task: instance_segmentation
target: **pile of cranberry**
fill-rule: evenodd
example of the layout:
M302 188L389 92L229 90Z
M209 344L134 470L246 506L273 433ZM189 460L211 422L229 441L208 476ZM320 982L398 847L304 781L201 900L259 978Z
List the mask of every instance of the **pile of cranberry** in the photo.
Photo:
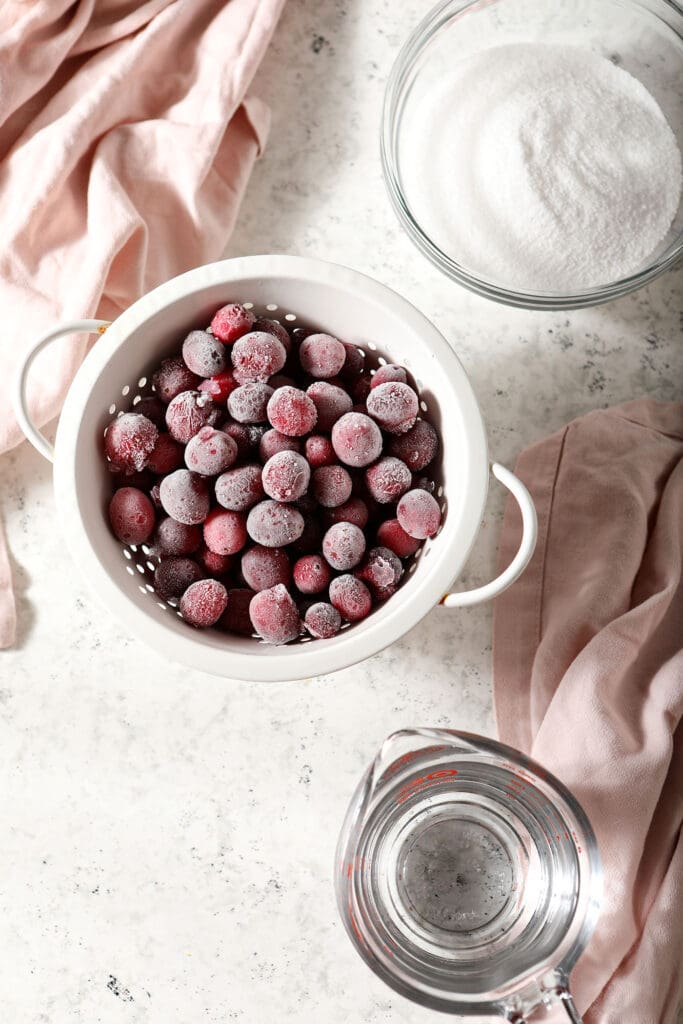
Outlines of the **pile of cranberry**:
M441 513L430 478L417 476L435 460L439 441L432 425L418 416L419 400L402 367L388 363L369 373L362 348L301 327L289 331L274 319L257 318L241 304L228 304L217 311L208 330L194 330L184 339L181 355L163 360L153 376L154 393L111 421L105 433L104 448L116 488L108 510L113 533L127 545L149 544L157 561L153 588L162 599L177 603L184 619L197 628L214 626L276 644L291 642L305 631L316 639L333 637L344 622L361 621L376 604L393 596L404 572L402 561L439 530Z

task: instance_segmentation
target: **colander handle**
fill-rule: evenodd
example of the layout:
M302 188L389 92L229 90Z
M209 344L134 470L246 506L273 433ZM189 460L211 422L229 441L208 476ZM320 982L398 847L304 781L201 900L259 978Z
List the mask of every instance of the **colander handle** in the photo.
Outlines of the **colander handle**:
M495 598L510 586L522 573L532 557L537 542L537 517L533 501L526 487L514 474L499 464L493 463L490 468L493 474L512 494L520 507L523 531L521 543L513 561L498 577L486 584L472 590L447 594L442 599L440 603L448 608L478 604Z
M103 333L111 323L109 321L91 319L68 322L52 330L36 340L24 354L15 377L13 396L14 411L18 422L27 439L39 453L52 463L54 456L53 447L35 425L30 416L27 397L27 383L29 371L34 359L41 350L55 340L65 335L89 333Z

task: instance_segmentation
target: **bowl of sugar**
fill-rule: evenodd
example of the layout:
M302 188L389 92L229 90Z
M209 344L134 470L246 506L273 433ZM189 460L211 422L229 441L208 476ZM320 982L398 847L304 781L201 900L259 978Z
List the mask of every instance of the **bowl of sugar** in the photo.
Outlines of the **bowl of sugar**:
M421 251L450 278L478 294L508 305L539 309L569 309L599 304L632 292L675 265L683 252L682 152L683 148L683 10L668 0L449 0L433 9L416 28L399 53L387 83L381 141L383 171L390 199L402 226Z

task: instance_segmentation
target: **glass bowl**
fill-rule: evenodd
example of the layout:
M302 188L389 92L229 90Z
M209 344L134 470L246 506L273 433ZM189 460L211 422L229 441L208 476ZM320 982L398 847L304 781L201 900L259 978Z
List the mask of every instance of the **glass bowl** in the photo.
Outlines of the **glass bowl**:
M495 46L513 43L544 42L582 47L605 56L640 80L659 104L683 153L683 9L671 0L457 0L447 0L431 10L406 41L397 58L388 81L385 96L381 144L383 172L390 199L401 224L419 249L445 274L471 291L507 305L535 309L570 309L600 304L630 293L648 283L675 264L683 250L683 201L665 238L643 264L628 276L583 290L560 293L520 291L477 273L439 247L420 222L415 210L415 188L407 186L406 163L421 102L431 93L454 62Z

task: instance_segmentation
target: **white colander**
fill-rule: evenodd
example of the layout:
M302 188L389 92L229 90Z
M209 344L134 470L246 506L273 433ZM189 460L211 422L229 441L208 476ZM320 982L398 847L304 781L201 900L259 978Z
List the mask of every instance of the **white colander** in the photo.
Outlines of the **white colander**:
M138 300L112 324L94 319L67 323L39 339L26 354L16 381L15 410L27 438L47 458L53 460L56 501L61 526L72 556L103 603L133 633L167 657L203 671L234 678L271 681L311 677L348 666L374 654L408 631L439 601L449 607L477 603L495 597L520 575L532 554L536 538L536 519L532 500L520 480L495 463L490 470L517 497L523 516L523 540L514 561L500 577L475 591L446 593L464 565L478 531L486 498L489 473L486 436L480 411L467 377L453 350L432 324L402 297L366 276L335 264L289 256L255 256L214 263L178 276ZM146 547L125 547L111 533L106 515L112 481L101 449L105 427L115 413L129 409L137 397L151 393L151 374L162 358L178 351L185 333L208 322L215 309L231 300L251 305L256 313L303 326L311 326L362 346L376 366L388 360L407 366L419 385L423 410L441 435L442 451L435 477L445 519L438 535L422 546L406 568L407 577L397 594L363 621L347 627L331 640L301 640L281 648L215 630L198 631L182 621L177 610L154 594L153 565ZM29 419L26 398L27 375L34 356L56 337L87 332L105 333L88 354L70 389L60 418L54 450Z

